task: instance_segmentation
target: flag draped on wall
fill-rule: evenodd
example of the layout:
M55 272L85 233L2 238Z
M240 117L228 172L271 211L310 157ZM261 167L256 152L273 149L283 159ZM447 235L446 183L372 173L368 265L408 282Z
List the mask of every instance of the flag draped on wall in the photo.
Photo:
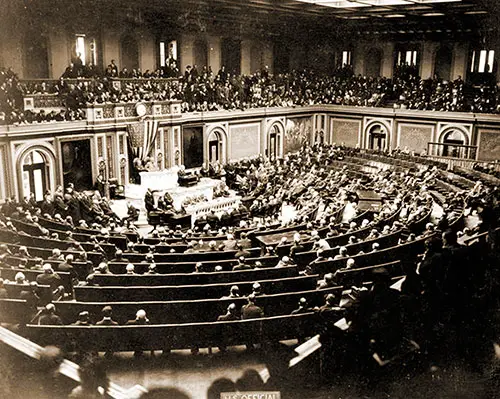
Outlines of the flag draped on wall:
M148 157L154 147L154 146L158 131L159 123L158 121L148 121L140 122L127 125L128 137L128 142L133 154L134 158L138 158L143 161Z

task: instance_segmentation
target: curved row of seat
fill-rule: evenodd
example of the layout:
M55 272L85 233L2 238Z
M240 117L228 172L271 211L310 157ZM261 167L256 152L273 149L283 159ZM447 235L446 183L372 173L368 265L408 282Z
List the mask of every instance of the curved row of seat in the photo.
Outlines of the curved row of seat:
M232 285L238 285L242 294L247 295L251 293L253 282L245 281L214 284L188 285L154 286L78 286L74 288L76 300L83 301L95 301L99 302L122 301L174 300L179 299L192 300L196 299L219 298L228 294ZM318 278L317 274L312 276L301 276L258 281L262 287L262 291L268 293L278 293L299 291L305 289L315 289Z
M27 333L40 343L61 343L70 348L77 342L90 342L93 350L113 351L188 348L194 346L224 346L295 338L316 333L322 315L316 314L285 316L297 307L298 300L303 297L307 299L310 306L322 306L326 294L333 293L339 299L343 290L353 283L358 284L370 280L373 271L382 267L393 277L404 274L403 262L414 262L417 256L423 252L426 237L398 245L401 230L372 240L364 241L347 246L351 254L367 250L375 240L385 248L375 252L349 256L355 260L356 269L343 270L347 258L314 263L312 269L313 275L299 277L297 267L268 268L240 271L228 271L235 263L235 251L192 253L155 253L155 263L162 274L142 275L94 275L94 282L100 286L75 286L76 301L61 301L56 303L57 311L65 323L73 323L82 310L90 311L92 322L99 321L103 305L112 305L114 319L122 323L133 318L138 308L146 310L152 324L148 326L93 327L57 327L27 325ZM265 309L266 318L232 322L214 322L232 302L239 306L246 302L246 298L219 298L229 293L230 286L237 284L244 295L248 294L254 281L260 281L264 295L258 297L259 306ZM16 319L16 315L30 313L22 308L27 304L14 299L0 300L1 313L8 319ZM252 238L301 231L307 238L307 225L295 225L282 228L253 232ZM349 237L353 235L362 239L368 236L373 226L327 239L331 246L347 244ZM314 289L320 274L336 272L335 280L346 285L320 290ZM145 254L131 253L125 255L141 274L148 265L145 261ZM299 267L307 265L315 254L311 250L312 242L305 241L307 251L295 256ZM199 260L210 270L216 265L223 265L223 272L191 273ZM431 208L424 216L408 228L420 233L431 216ZM248 262L260 261L264 266L275 266L278 257L254 257ZM109 262L111 272L124 272L126 263ZM391 224L399 215L399 208L395 213L376 224ZM338 161L341 166L356 164L360 174L363 169L363 164ZM259 256L260 248L250 249L252 256ZM178 244L180 240L168 239L169 246ZM279 255L288 248L280 246L277 250ZM139 245L158 245L154 240ZM462 214L451 225L456 228ZM321 229L321 237L325 236L328 229ZM369 214L362 214L363 218L371 219ZM332 248L327 256L336 254ZM408 167L409 161L400 161Z
M27 325L27 334L36 342L42 345L57 344L67 350L107 351L126 351L180 349L196 347L216 347L273 342L316 334L320 316L314 313L307 314L280 316L257 319L218 322L159 325L127 326L49 326Z

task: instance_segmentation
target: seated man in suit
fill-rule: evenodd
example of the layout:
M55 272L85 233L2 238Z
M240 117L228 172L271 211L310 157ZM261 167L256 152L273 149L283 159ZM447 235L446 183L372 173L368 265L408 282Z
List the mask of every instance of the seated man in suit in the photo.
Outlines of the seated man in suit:
M56 290L61 284L61 277L55 272L50 264L43 264L43 274L38 275L36 278L36 282L40 285L49 285L52 291Z
M90 316L88 311L81 311L78 316L78 320L74 323L71 325L80 326L89 326L91 325L90 320Z
M326 296L325 300L325 304L317 309L321 312L333 310L343 311L339 306L339 301L335 296L335 295L330 293Z
M136 312L136 319L127 321L126 325L147 325L151 323L147 317L146 312L142 309L141 309ZM139 357L143 355L143 351L135 351L134 354L135 357ZM154 356L154 351L151 351L151 355Z
M240 318L238 314L237 308L235 304L236 303L232 303L227 307L227 312L223 315L218 316L217 321L232 321L239 320ZM226 346L219 346L220 353L221 352L226 352L227 348Z
M237 285L232 285L234 286L231 286L229 295L228 296L224 296L220 299L226 299L239 298L240 296L239 291L240 293L239 288Z
M170 193L166 191L163 197L163 202L165 207L165 211L168 207L172 207L174 203L174 201Z
M145 206L146 211L149 213L155 210L156 209L155 206L153 193L150 188L148 188L145 194L144 200Z
M334 275L331 273L326 273L323 280L319 280L317 284L317 289L324 289L328 288L333 287L336 285L334 279Z
M30 309L36 312L38 306L40 301L39 291L39 287L37 282L31 281L28 287L23 288L19 295L19 299L24 300Z
M242 320L245 320L264 317L264 313L263 309L256 304L256 297L253 293L249 295L247 299L248 303L242 307L241 316Z
M241 319L244 320L260 318L264 317L264 313L263 309L256 304L256 297L252 292L247 299L248 303L242 307L241 312ZM255 349L255 342L246 342L247 349Z
M51 303L48 303L42 313L42 314L38 322L39 325L63 325L63 323L60 317L55 313L56 311L55 305Z
M219 217L215 214L215 210L212 209L210 213L211 214L208 214L206 218L207 222L210 226L210 228L215 229L219 227Z
M291 314L292 315L301 314L306 313L311 311L310 307L308 305L306 298L302 297L299 300L298 304L298 308L292 311Z
M193 174L188 174L185 169L185 165L181 165L177 173L178 175L178 184L181 186L189 186L197 183L199 179L197 175Z
M113 262L121 262L123 263L128 262L127 258L123 256L123 252L121 249L117 249L115 253L115 257L110 261Z
M139 213L140 213L139 209L135 208L129 200L127 203L127 216L122 219L122 224L124 224L128 227L132 223L137 221L139 217Z
M114 321L112 318L112 307L108 305L108 306L103 307L102 312L103 318L95 324L98 326L117 326L118 322ZM108 351L105 352L105 357L108 358L112 357L113 353L114 352Z
M102 312L103 318L99 321L95 324L97 325L108 326L114 326L118 325L118 323L112 319L112 307L110 306L107 306L103 307Z
M252 269L252 265L251 265L246 262L246 258L244 256L240 256L238 260L238 264L233 267L232 271L248 270Z

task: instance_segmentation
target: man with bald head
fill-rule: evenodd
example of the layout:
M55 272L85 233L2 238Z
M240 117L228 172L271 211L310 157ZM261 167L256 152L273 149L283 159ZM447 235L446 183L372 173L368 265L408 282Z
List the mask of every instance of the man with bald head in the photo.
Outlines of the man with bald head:
M218 316L217 321L231 321L240 320L238 313L237 307L235 303L231 303L227 308L227 312L223 315ZM226 352L227 348L228 347L220 345L219 348L220 352Z
M147 317L146 312L142 309L141 309L136 312L136 319L127 321L126 325L147 325L151 323ZM139 357L143 355L143 351L135 351L134 354L135 357ZM151 354L154 355L154 351L151 351Z

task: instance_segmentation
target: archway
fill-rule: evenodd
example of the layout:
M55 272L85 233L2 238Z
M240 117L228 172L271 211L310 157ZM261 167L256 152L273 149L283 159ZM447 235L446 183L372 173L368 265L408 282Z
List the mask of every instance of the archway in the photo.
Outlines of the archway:
M21 180L21 197L29 196L30 193L34 193L36 201L42 201L46 191L51 189L51 172L52 162L49 156L44 151L37 149L32 150L27 152L21 157L19 162L20 166Z
M282 154L283 135L281 126L277 122L269 128L268 141L267 155L270 157L280 157Z
M442 156L461 158L465 157L466 153L466 146L468 142L467 138L463 132L458 129L452 129L447 131L442 134Z
M208 137L207 144L208 142L208 162L211 164L219 162L223 164L226 160L226 141L224 132L218 129L211 131Z
M383 125L379 124L374 124L369 128L368 133L368 148L374 150L385 150L387 143L387 130Z

